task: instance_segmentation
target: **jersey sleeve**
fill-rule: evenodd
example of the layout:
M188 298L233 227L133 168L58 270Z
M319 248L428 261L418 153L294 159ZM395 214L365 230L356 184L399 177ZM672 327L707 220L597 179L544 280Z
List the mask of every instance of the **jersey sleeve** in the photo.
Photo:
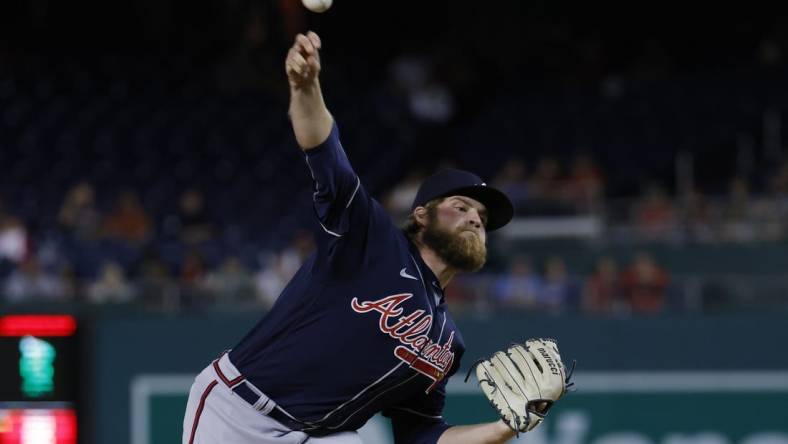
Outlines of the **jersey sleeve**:
M386 251L386 247L394 244L396 237L400 232L385 209L370 196L352 167L340 142L338 129L335 123L327 140L317 147L306 151L306 159L313 181L313 206L316 219L315 234L318 255L321 259L318 266L329 262L335 277L356 275L359 269L365 267Z
M446 378L443 382L428 394L421 393L403 403L386 409L382 413L391 419L395 444L435 444L444 432L451 427L443 418L442 414L445 398Z
M366 224L367 215L369 211L368 196L358 176L353 169L339 139L338 127L335 123L329 136L320 146L305 151L306 161L313 179L313 205L318 222L326 235L340 238L352 230L362 229Z

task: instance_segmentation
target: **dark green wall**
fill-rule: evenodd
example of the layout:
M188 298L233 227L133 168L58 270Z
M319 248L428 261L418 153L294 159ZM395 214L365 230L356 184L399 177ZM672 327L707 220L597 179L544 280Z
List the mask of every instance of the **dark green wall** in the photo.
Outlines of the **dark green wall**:
M514 340L535 336L547 336L557 338L566 359L578 359L578 370L653 370L788 369L788 355L774 345L788 343L788 331L783 314L758 316L718 317L645 318L620 320L573 317L513 316L476 320L467 319L458 321L468 348L463 362L464 366ZM129 435L129 402L130 382L134 375L146 373L196 374L223 350L232 347L257 320L257 314L243 315L220 315L183 318L155 317L116 317L96 320L84 331L88 336L86 344L93 351L89 364L89 390L83 412L90 419L83 429L84 444L99 443L127 444Z

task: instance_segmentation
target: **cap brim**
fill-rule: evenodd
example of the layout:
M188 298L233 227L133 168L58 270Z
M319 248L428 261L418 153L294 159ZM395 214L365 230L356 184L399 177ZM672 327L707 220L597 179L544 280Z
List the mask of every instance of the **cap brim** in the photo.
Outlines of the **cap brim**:
M508 197L502 192L492 187L480 185L474 185L455 189L443 194L441 197L446 197L456 195L469 197L478 201L486 207L487 211L487 218L486 231L493 231L506 225L512 220L514 213L513 205Z

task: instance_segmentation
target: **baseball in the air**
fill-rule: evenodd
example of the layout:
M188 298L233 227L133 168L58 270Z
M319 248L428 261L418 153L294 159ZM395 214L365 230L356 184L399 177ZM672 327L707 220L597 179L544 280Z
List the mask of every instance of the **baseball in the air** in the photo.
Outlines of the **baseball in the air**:
M308 9L313 12L320 13L324 12L330 8L334 0L302 0L303 5Z

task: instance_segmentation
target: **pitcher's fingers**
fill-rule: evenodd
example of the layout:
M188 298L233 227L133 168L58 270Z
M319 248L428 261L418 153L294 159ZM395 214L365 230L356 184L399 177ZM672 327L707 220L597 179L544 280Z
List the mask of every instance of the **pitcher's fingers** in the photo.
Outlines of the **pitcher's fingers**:
M322 48L322 43L320 38L315 32L311 31L310 30L307 34L307 38L310 40L313 45L314 48L318 50Z
M290 59L292 63L302 69L308 66L307 60L306 59L303 55L296 52L295 52L291 55Z
M301 65L291 60L288 64L290 71L300 76L303 76L306 70L306 66L305 65Z
M314 56L308 56L306 60L307 65L310 69L315 70L319 70L320 68L320 62L318 57Z
M316 50L311 40L301 33L296 36L296 42L299 47L299 52L306 55L311 55L316 53Z

